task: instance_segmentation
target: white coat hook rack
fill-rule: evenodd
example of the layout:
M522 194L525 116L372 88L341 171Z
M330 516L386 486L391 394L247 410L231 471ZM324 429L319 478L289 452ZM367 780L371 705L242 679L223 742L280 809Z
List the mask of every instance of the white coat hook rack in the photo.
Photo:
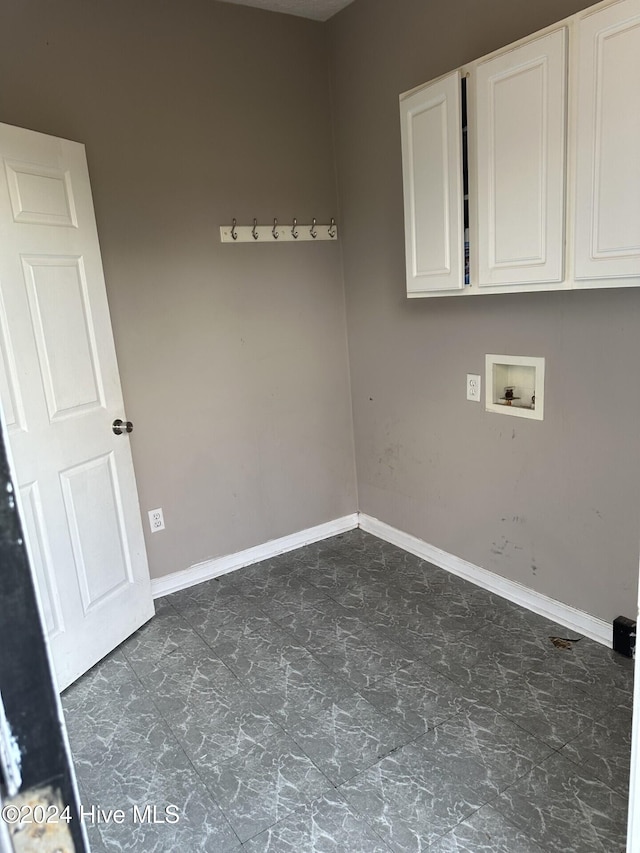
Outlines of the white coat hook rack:
M314 241L336 241L338 237L338 229L333 216L328 224L319 224L315 218L308 224L301 224L295 217L285 224L279 224L278 219L274 218L272 223L265 225L258 225L256 218L251 225L238 225L237 220L233 217L231 224L220 226L220 238L222 243L272 243Z

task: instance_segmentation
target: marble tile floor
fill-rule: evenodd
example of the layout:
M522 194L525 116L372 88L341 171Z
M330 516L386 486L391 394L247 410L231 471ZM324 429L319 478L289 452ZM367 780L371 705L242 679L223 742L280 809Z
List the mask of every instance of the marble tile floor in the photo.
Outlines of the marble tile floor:
M94 853L241 853L452 853L552 853L622 853L625 849L633 675L632 662L581 636L568 649L557 649L549 637L568 637L566 629L494 596L357 529L158 600L156 617L62 695L83 805L125 810L124 823L85 820Z

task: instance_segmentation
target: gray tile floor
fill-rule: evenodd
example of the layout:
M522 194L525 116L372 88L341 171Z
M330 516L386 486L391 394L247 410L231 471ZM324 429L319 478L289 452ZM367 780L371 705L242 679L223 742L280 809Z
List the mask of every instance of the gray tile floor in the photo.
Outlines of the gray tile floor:
M410 853L414 851L490 853L617 853L625 850L632 694L632 662L583 637L566 650L554 647L549 636L567 637L567 631L360 531L353 531L175 594L157 602L157 617L64 693L63 701L84 805L125 809L127 821L87 825L94 852L172 853L247 851L251 853ZM157 805L159 818L168 804L179 807L179 823L133 822L132 806Z

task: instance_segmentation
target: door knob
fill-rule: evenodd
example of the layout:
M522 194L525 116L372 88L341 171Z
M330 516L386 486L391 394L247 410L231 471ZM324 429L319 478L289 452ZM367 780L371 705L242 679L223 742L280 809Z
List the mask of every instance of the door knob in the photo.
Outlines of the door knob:
M115 419L112 425L112 429L115 435L120 435L126 433L131 433L133 429L133 424L129 421L124 421L120 419Z

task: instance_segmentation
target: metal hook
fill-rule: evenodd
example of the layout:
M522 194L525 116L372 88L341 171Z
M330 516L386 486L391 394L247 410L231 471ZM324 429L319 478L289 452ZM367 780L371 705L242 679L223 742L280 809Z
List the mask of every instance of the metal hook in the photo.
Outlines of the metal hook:
M234 241L238 239L238 236L236 230L237 220L233 217L232 223L231 236Z
M336 234L335 220L332 216L331 221L328 230L329 237L333 239L334 238Z
M298 235L297 226L297 220L294 216L291 232L293 239L298 239L299 233Z
M253 221L252 236L254 240L258 240L259 234L258 236L257 227L257 219L254 218Z
M313 239L316 239L317 235L316 226L316 218L313 218L312 223L311 229L310 230L310 234Z
M277 231L277 220L278 219L274 218L274 222L272 230L272 235L274 239L278 239L279 235Z

